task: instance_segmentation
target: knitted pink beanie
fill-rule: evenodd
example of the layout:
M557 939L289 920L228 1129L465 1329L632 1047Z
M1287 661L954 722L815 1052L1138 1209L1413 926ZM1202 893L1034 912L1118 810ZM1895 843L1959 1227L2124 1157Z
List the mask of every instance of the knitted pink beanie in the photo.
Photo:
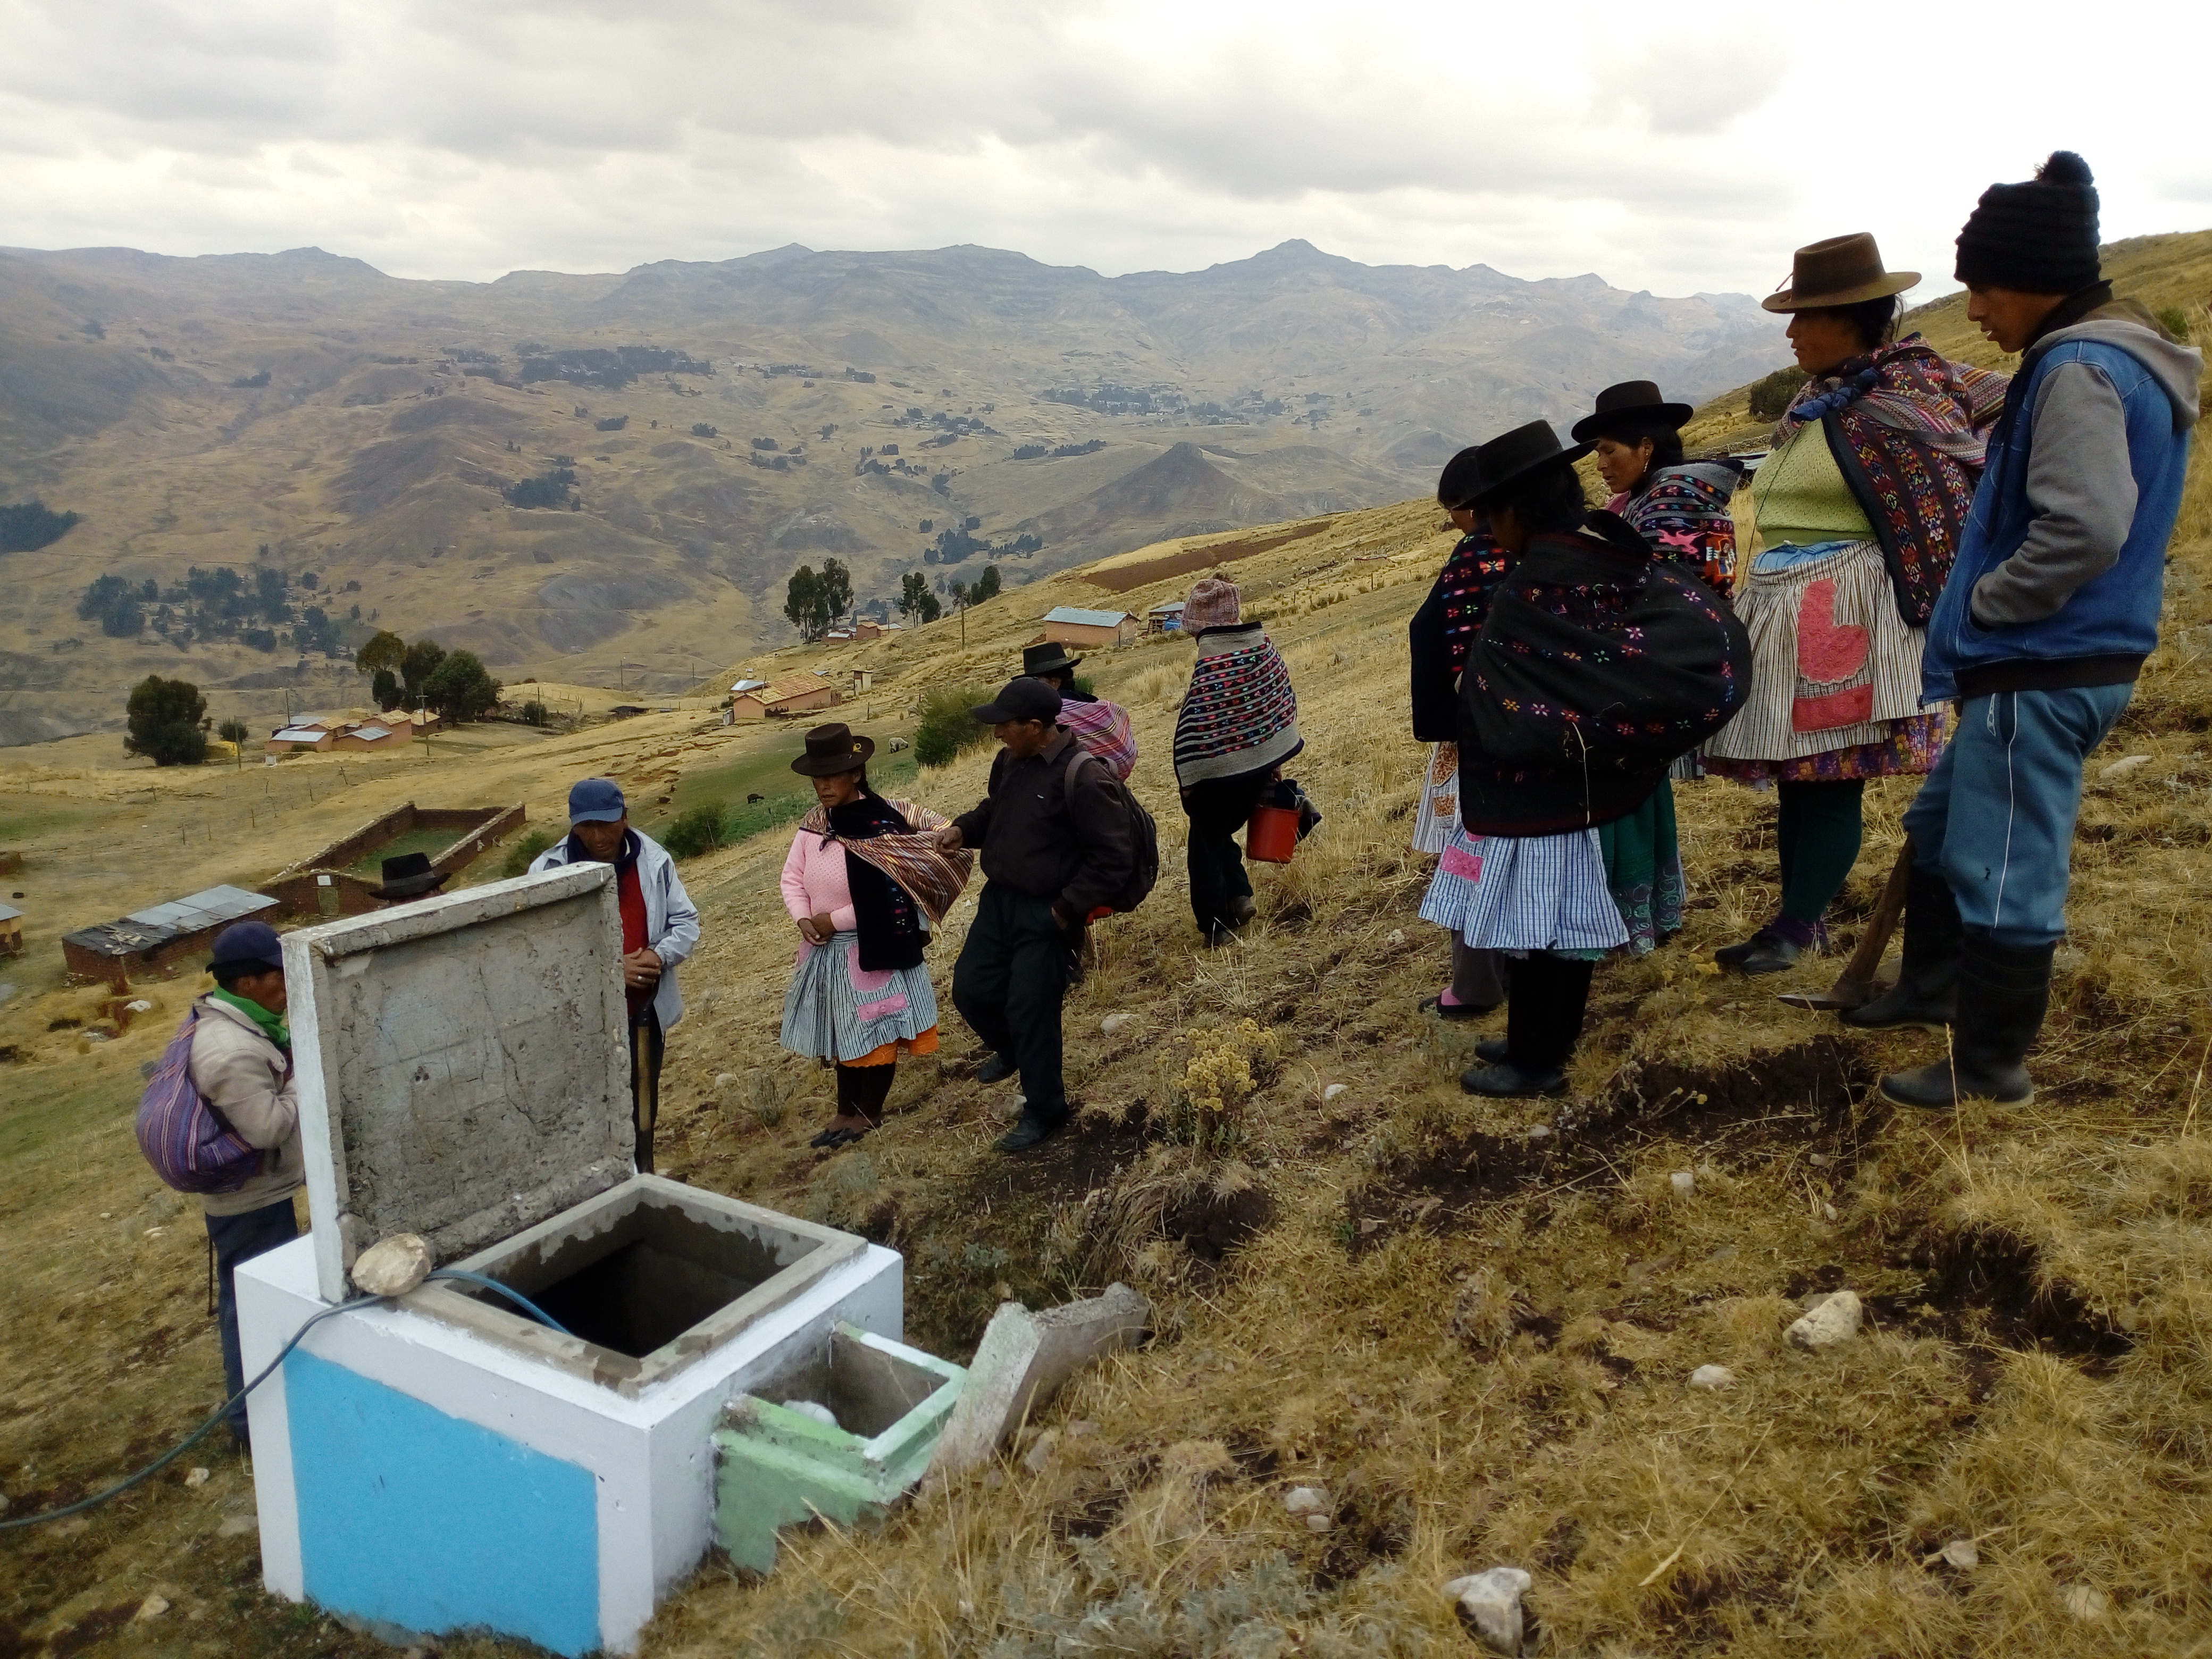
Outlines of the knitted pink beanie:
M1241 619L1241 604L1238 588L1226 578L1211 575L1199 580L1188 592L1182 617L1182 630L1192 633L1208 628L1237 624Z

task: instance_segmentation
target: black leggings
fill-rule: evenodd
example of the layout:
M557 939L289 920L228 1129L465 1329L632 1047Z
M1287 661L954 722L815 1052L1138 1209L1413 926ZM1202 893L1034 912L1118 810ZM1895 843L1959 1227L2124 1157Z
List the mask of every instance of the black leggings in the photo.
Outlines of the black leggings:
M896 1064L887 1063L863 1066L840 1064L836 1067L839 1115L862 1117L872 1124L879 1124L884 1108L895 1078Z

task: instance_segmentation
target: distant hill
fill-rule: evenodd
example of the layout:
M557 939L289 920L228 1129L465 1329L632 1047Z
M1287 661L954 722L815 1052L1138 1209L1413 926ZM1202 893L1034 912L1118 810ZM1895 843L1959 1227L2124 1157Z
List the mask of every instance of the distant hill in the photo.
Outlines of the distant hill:
M952 551L1042 544L999 561L1012 583L1168 537L1386 501L1425 490L1451 450L1520 418L1572 416L1600 384L1633 372L1703 398L1781 362L1778 326L1746 296L1626 294L1592 276L1525 283L1485 267L1369 267L1296 241L1202 271L1105 276L974 246L894 253L819 252L793 246L718 263L653 262L618 275L518 271L491 283L404 281L319 249L176 259L127 249L0 252L0 503L38 499L83 520L50 547L8 556L0 635L15 731L113 719L120 687L154 669L222 684L285 679L340 689L333 657L379 626L477 651L500 672L673 687L708 659L782 641L781 583L798 563L844 560L863 603L888 604L904 570L925 568L946 531L965 538ZM173 599L191 568L276 567L292 580L281 615L246 626L192 625ZM76 613L88 584L107 573L151 592L136 633ZM301 659L297 623L311 604L325 615Z

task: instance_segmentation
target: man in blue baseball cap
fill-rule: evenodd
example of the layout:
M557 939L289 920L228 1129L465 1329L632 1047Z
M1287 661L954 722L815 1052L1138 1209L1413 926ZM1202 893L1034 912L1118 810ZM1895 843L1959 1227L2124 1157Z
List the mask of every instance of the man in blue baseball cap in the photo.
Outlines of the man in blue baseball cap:
M628 1001L636 1169L643 1174L654 1171L653 1136L666 1032L680 1020L683 1006L675 969L697 947L700 920L665 849L629 824L624 794L611 778L589 778L574 784L568 795L570 835L532 862L532 873L586 860L611 864L615 867L622 926L622 969Z
M194 1088L234 1133L263 1153L259 1170L234 1190L202 1194L204 1219L217 1271L219 1334L228 1396L235 1396L244 1386L234 1287L237 1265L294 1239L298 1231L292 1196L303 1184L303 1161L286 1014L289 1001L279 937L267 923L248 920L227 927L214 941L210 967L217 988L197 999L189 1072ZM250 1449L246 1404L240 1401L227 1420L240 1450Z

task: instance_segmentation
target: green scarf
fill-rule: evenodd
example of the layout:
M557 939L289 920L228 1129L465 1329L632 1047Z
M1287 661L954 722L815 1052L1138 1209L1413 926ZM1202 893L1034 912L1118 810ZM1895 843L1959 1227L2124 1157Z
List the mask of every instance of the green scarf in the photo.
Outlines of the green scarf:
M213 998L248 1015L267 1038L281 1049L289 1052L290 1042L289 1028L283 1016L270 1011L259 1004L219 987L210 994Z

